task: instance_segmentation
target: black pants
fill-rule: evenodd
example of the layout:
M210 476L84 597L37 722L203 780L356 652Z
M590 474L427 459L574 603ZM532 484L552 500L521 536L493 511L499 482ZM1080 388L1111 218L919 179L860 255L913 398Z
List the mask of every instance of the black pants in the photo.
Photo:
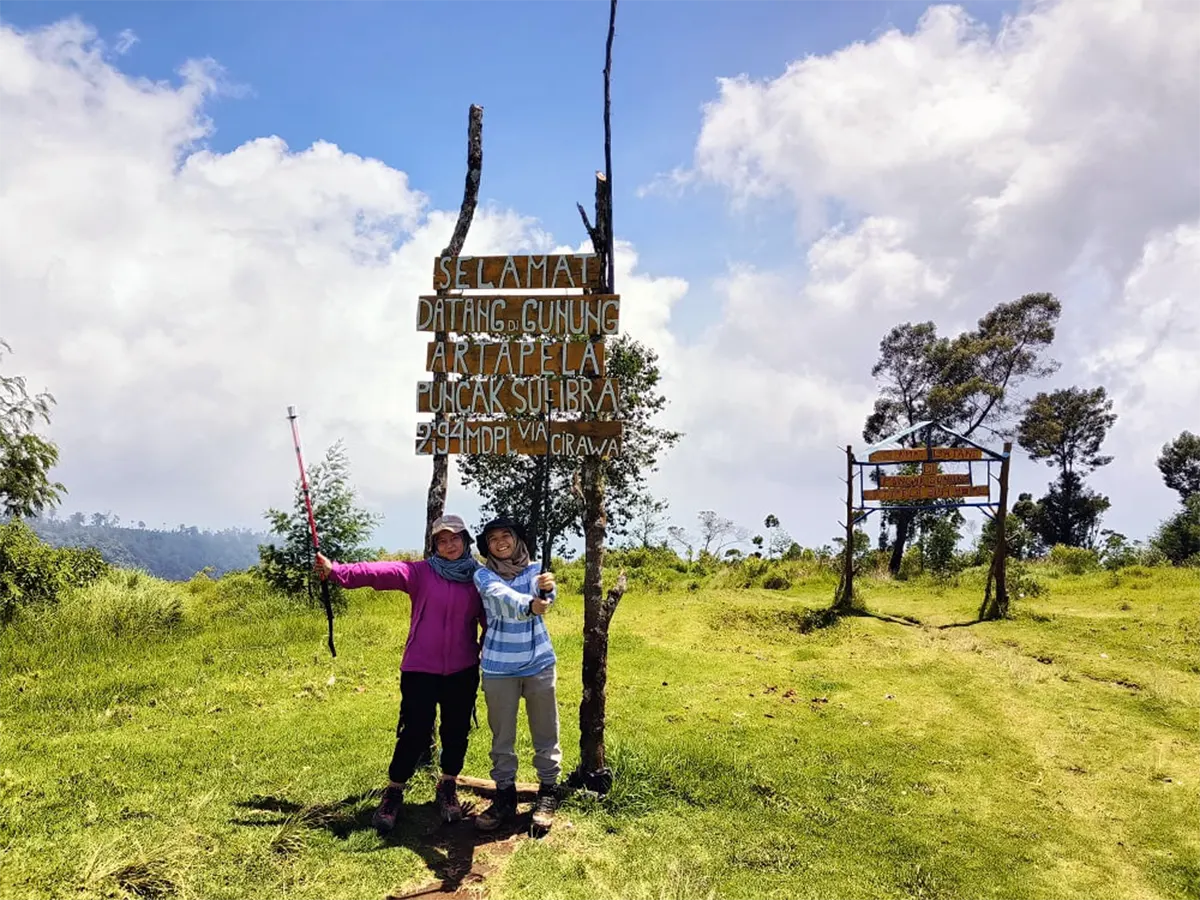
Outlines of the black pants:
M390 780L402 785L413 775L420 757L431 745L435 720L440 706L441 720L439 733L441 744L440 767L443 774L458 775L461 771L467 749L471 718L475 705L479 681L479 667L475 666L447 675L417 672L402 672L400 714L395 747L389 773Z

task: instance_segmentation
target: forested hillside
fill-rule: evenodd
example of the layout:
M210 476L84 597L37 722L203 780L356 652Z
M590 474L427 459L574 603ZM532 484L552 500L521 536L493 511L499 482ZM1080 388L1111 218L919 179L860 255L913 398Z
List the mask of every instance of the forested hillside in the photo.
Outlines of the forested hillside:
M245 529L232 528L210 531L182 525L171 531L147 528L141 522L122 526L118 517L93 512L89 518L78 512L64 519L48 518L31 518L26 521L41 538L53 546L96 547L108 562L124 568L139 568L166 580L186 580L202 569L211 567L214 575L246 568L258 562L257 546L267 540L267 535Z

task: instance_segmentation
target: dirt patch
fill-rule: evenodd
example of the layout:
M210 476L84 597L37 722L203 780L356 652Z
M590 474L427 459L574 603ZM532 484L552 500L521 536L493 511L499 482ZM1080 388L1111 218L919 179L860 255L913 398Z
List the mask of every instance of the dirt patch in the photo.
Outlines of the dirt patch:
M486 878L494 872L501 861L515 850L521 841L527 840L531 815L525 814L518 817L511 827L497 834L486 835L476 830L472 819L438 829L429 835L429 841L409 845L424 858L434 878L430 883L408 890L395 889L386 894L384 900L409 900L413 898L452 898L456 900L477 900L486 893L480 888ZM479 850L485 851L483 860L479 858Z

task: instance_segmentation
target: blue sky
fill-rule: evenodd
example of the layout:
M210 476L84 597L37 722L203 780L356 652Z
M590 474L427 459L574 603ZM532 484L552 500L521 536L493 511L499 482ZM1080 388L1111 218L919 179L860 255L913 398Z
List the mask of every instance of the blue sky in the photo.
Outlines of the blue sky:
M4 2L0 21L28 29L77 13L112 45L125 28L139 40L120 60L121 71L133 76L172 81L184 59L212 57L246 93L216 99L207 106L216 127L208 145L224 153L253 138L278 134L296 151L322 140L404 171L437 209L456 209L462 194L467 109L473 102L485 106L482 199L535 216L558 240L576 242L584 238L574 203L591 207L594 170L603 168L602 67L609 6L604 2L311 2L32 3ZM693 289L672 322L681 336L693 335L711 319L717 305L709 282L735 262L770 266L797 253L790 211L766 205L733 213L720 189L696 188L686 198L636 195L637 188L690 161L704 104L715 97L717 77L745 74L757 79L775 78L794 60L870 39L891 26L910 32L927 5L914 2L804 2L627 0L619 5L612 90L614 205L617 236L635 243L644 266L656 272L686 272ZM993 26L1016 3L961 3L975 19Z

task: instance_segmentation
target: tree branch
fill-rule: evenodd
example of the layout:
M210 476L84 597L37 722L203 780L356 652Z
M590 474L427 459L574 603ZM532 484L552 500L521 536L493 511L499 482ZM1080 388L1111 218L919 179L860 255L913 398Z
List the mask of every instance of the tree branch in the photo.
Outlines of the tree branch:
M605 179L607 187L608 224L605 249L607 257L607 291L611 293L614 289L614 230L612 222L612 165L611 142L611 97L610 93L612 50L615 32L615 19L617 8L617 0L611 0L609 25L607 37L604 76L604 107L605 157Z
M476 208L481 179L482 157L482 121L483 107L473 104L469 111L467 170L464 187L464 194L455 228L449 243L442 252L441 256L456 256L460 254Z
M476 209L481 178L482 162L482 107L473 103L469 110L467 165L463 198L456 224L449 243L440 255L456 257L460 254ZM427 522L425 531L424 554L426 558L432 553L430 533L433 522L443 514L448 484L448 455L436 453L433 458L433 468L427 499ZM443 330L434 333L434 340L439 342L447 340L449 334ZM447 378L446 372L438 372L433 375L433 382L445 382ZM444 414L440 412L433 417L435 422L444 421Z
M627 580L625 572L622 571L613 587L608 590L603 606L603 614L606 621L611 619L627 587Z

